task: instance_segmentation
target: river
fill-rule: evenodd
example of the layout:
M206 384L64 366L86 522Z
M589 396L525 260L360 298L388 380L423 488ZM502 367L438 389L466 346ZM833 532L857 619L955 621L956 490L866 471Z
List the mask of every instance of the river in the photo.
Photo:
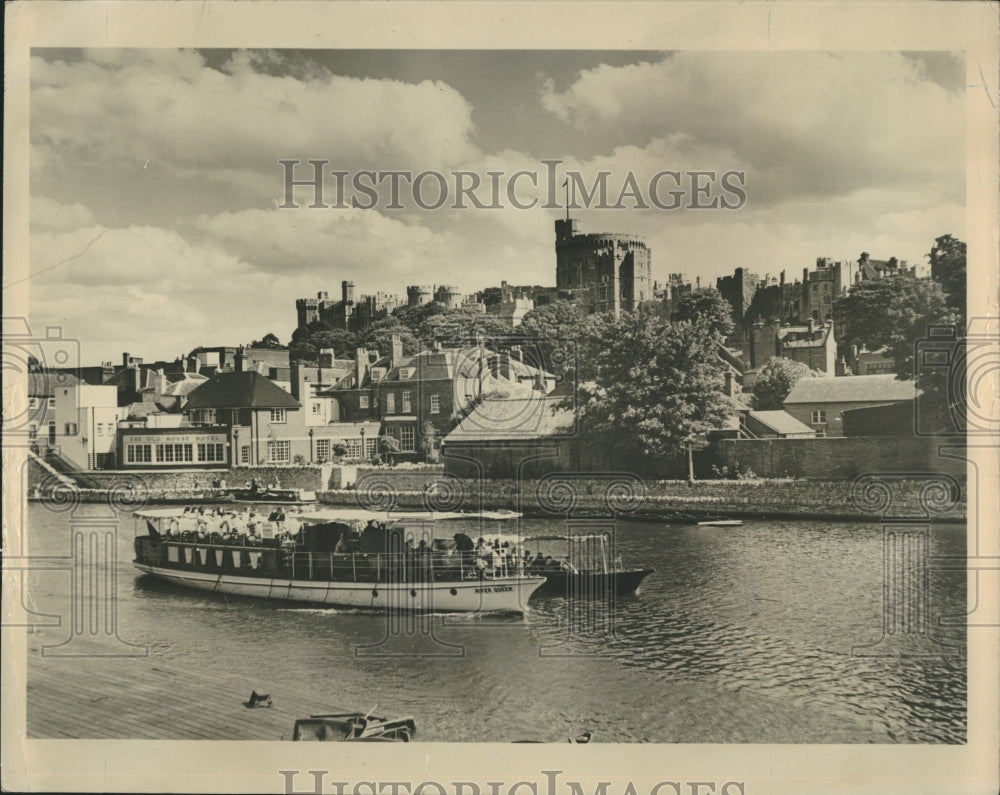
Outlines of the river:
M118 632L128 642L147 645L155 661L181 669L240 673L263 683L287 682L346 707L366 709L377 702L379 714L414 714L421 741L560 740L589 728L600 742L739 743L964 743L966 736L967 689L964 629L937 627L937 618L966 612L965 572L929 569L929 631L912 648L935 656L885 654L888 644L870 646L883 635L883 531L881 525L836 522L748 520L740 527L717 528L624 521L614 526L617 549L627 563L655 568L635 597L621 598L614 607L535 595L525 617L455 615L414 618L402 623L409 633L388 634L385 615L361 610L316 609L210 595L166 585L139 574L132 566L133 520L125 518L117 535ZM31 554L69 555L71 519L33 503L27 513ZM36 571L30 576L29 604L41 612L66 614L71 577L64 571ZM932 558L965 555L965 526L944 524L929 531L929 553ZM523 537L565 533L564 520L524 518L519 525ZM444 524L438 534L496 532L497 524L463 520ZM75 523L108 512L105 506L81 505L72 516ZM503 532L517 532L517 522L507 522Z

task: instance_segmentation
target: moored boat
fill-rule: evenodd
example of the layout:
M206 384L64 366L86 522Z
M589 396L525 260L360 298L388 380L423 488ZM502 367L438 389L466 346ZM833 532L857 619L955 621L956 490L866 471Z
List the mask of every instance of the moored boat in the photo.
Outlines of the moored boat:
M547 580L538 593L561 594L568 598L589 599L601 599L616 595L628 595L636 592L645 578L655 570L650 568L626 568L620 555L615 555L609 548L609 538L605 535L569 536L560 537L568 543L568 555L560 557L548 556L544 558L540 555L528 564L527 571L545 576Z
M288 503L305 504L317 502L316 492L304 489L268 487L260 488L253 485L249 487L226 489L225 493L235 502L268 503L274 503L279 504Z
M742 520L736 519L716 519L714 520L701 521L697 523L700 526L726 527L741 526L743 524Z
M392 719L374 717L369 713L350 712L346 713L320 714L296 720L293 729L292 741L349 742L410 742L416 734L415 719L410 716Z
M526 572L522 567L487 569L434 537L435 521L456 517L470 518L471 514L410 514L387 519L380 514L356 510L297 513L246 514L190 508L146 509L135 514L140 526L136 535L134 564L141 572L176 584L222 594L325 605L407 611L452 612L525 612L529 596L546 581L543 576Z

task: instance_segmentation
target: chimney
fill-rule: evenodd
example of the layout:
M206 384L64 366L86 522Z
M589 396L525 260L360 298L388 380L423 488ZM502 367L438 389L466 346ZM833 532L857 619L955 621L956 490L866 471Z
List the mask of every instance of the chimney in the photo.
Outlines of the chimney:
M356 349L355 360L355 388L361 388L363 381L367 374L367 370L369 365L369 358L368 351L364 348L360 347Z
M808 330L811 336L815 332L816 328L815 319L811 317L808 320Z
M158 382L157 397L162 396L165 392L168 386L168 382L164 370L161 368L157 370Z
M399 335L394 333L391 338L391 345L390 368L395 368L400 365L403 357L403 347L401 339Z
M521 345L515 345L510 347L510 355L517 361L523 363L523 353Z

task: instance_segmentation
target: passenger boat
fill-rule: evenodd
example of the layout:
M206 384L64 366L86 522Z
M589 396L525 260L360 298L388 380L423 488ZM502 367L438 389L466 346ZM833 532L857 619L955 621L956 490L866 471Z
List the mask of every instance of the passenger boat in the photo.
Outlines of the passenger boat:
M144 573L180 585L223 594L293 602L402 611L458 612L525 612L530 595L547 581L544 576L525 572L523 567L482 568L466 553L460 553L434 537L435 523L452 518L500 518L492 514L440 513L397 514L394 518L364 510L299 511L237 514L203 507L144 509L136 512L135 567Z
M607 535L594 535L547 537L563 540L568 544L568 554L560 557L551 556L542 560L536 559L526 567L530 573L543 575L547 580L538 593L561 594L569 598L602 598L612 595L627 595L635 593L643 581L654 569L629 569L624 566L621 556L613 554L609 549L609 540ZM542 540L537 537L525 541Z

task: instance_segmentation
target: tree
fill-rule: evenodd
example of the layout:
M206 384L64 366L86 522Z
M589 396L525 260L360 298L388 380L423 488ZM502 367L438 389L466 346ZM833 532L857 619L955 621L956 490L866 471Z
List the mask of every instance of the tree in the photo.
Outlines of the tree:
M407 325L392 316L371 324L361 337L360 343L364 348L378 350L381 356L390 356L393 335L399 336L403 346L403 354L408 356L417 354L420 349L420 342Z
M932 281L905 275L860 282L851 289L847 296L836 300L833 306L834 321L838 328L843 351L849 350L852 345L866 346L873 351L887 345L903 359L897 358L897 370L912 360L912 348L907 355L905 349L907 342L926 332L927 319L946 317L949 313L945 297L939 285Z
M754 399L754 407L758 410L779 410L783 408L783 402L797 381L804 377L816 377L818 374L803 363L782 357L771 357L760 370L752 388Z
M966 264L966 244L949 234L937 238L928 256L931 264L931 276L942 288L949 306L964 318L966 311L967 279Z
M269 332L260 340L251 341L250 348L266 348L271 349L280 348L281 346L279 339L275 334Z
M701 322L720 342L732 334L734 327L733 308L717 289L686 292L676 301L671 318L674 322Z
M700 446L709 430L722 427L734 407L724 393L725 372L716 355L717 332L703 321L672 323L653 313L629 313L608 325L608 343L596 352L595 378L579 385L576 403L582 433L594 444L618 451L629 461L641 460L653 465L659 459L676 456L694 445Z
M557 301L536 308L526 313L520 325L511 333L510 342L522 346L526 362L552 373L559 377L572 381L583 347L589 350L590 336L593 329L584 310L578 304L567 301Z
M428 420L424 422L422 429L421 447L425 460L431 463L435 463L440 459L438 436L437 429L431 421Z
M395 437L388 435L379 436L379 446L384 458L390 465L394 464L394 455L399 452L401 448L400 442Z

